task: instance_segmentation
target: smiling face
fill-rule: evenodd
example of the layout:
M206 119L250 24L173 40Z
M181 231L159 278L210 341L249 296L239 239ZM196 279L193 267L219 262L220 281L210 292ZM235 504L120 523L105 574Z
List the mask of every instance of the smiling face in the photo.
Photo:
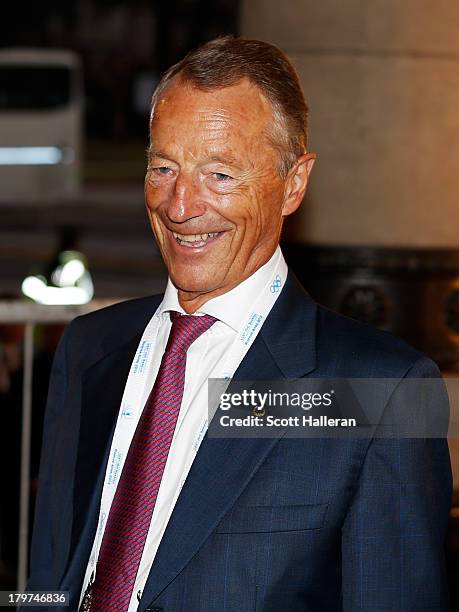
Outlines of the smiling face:
M245 81L233 86L208 92L199 90L179 80L170 85L157 102L151 127L151 145L145 185L146 202L151 224L172 281L178 290L180 303L187 312L193 312L209 299L228 291L248 277L269 260L279 241L283 218L295 210L301 201L314 155L304 155L284 180L279 175L279 154L266 136L275 119L271 107L256 87Z

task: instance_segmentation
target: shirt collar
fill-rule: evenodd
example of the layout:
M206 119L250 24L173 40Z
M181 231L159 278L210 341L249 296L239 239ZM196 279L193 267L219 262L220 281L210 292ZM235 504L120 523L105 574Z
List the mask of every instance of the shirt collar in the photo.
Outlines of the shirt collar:
M275 271L280 266L287 266L281 250L278 246L269 261L255 271L252 275L228 292L209 300L194 314L199 315L208 314L223 322L235 331L239 331L250 309L266 286L272 280ZM159 308L160 315L171 310L186 314L179 303L177 290L169 277L163 300Z

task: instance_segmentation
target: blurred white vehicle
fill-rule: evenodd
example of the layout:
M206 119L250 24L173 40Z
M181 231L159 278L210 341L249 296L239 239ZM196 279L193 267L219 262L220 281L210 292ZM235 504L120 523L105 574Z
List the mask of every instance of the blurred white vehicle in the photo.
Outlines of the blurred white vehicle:
M82 137L83 98L81 64L77 55L68 51L11 48L0 50L0 204L49 202L57 199L64 200L76 196L80 187L80 168Z

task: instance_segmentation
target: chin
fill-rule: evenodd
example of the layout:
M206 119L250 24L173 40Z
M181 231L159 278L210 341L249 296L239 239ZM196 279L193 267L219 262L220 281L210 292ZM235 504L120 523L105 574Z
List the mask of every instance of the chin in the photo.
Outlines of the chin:
M206 282L206 280L202 278L198 278L194 279L189 277L171 275L172 282L178 290L185 292L194 293L207 293L217 289L219 285L215 283L215 278L212 283L211 281Z
M223 283L226 275L222 273L222 268L214 265L208 266L199 265L196 263L193 265L176 265L168 266L170 276L174 285L181 291L205 293L215 290Z

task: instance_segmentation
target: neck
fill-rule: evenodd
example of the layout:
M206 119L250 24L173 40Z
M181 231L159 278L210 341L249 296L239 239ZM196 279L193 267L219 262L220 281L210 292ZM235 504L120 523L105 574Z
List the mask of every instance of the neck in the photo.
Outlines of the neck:
M236 283L231 286L213 290L206 292L191 292L178 289L178 300L180 305L187 314L193 314L198 310L206 303L210 300L226 293L235 287L240 283Z

